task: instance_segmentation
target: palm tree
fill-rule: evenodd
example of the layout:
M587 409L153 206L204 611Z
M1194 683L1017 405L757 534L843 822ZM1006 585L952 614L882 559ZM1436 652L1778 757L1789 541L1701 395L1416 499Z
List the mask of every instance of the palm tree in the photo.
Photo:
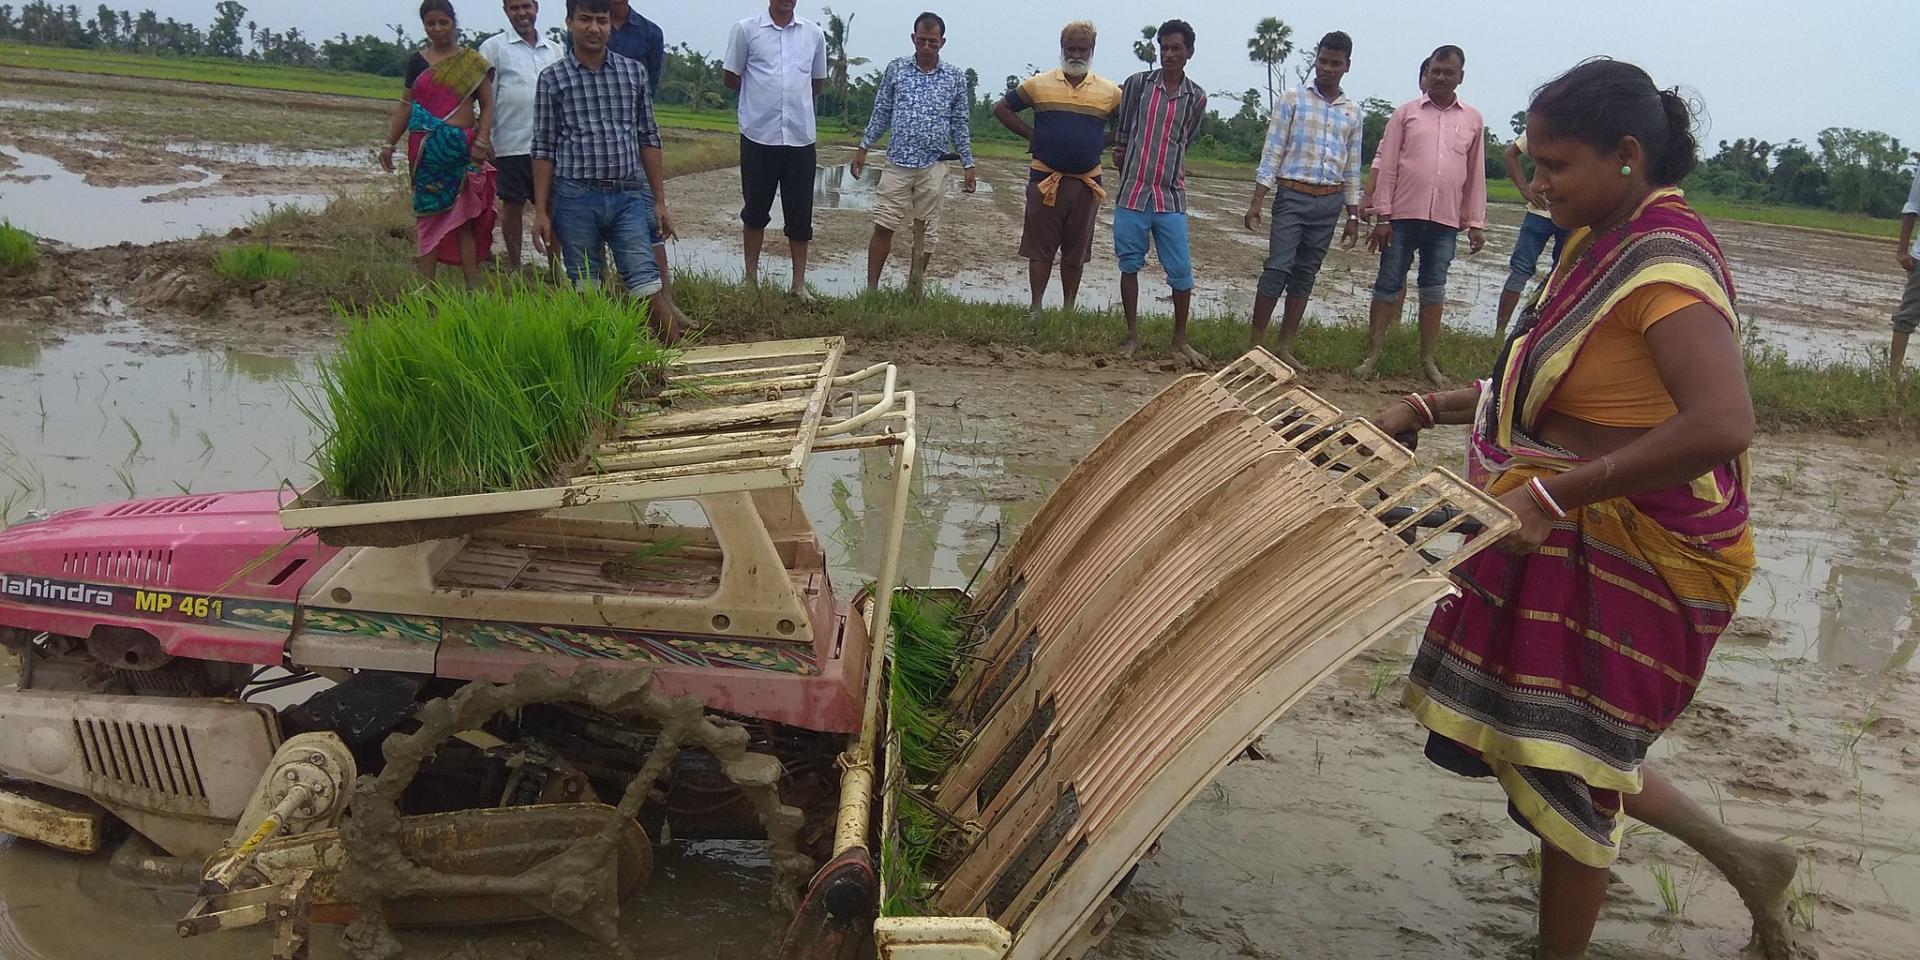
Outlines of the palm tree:
M840 100L844 122L851 123L851 105L848 93L849 68L868 64L868 58L847 56L847 45L850 39L851 22L856 14L849 14L843 19L828 7L822 7L826 22L825 39L829 64L830 81L833 85Z
M1293 52L1291 37L1292 28L1276 17L1265 17L1257 23L1255 35L1247 40L1248 54L1250 61L1265 63L1267 70L1267 94L1270 111L1275 101L1274 72Z
M709 106L716 107L724 106L725 100L722 93L721 62L717 59L709 59L683 41L679 46L678 52L684 66L674 72L675 79L665 86L685 95L696 113Z
M1157 28L1151 24L1142 28L1140 40L1136 40L1133 44L1133 53L1151 69L1157 59Z

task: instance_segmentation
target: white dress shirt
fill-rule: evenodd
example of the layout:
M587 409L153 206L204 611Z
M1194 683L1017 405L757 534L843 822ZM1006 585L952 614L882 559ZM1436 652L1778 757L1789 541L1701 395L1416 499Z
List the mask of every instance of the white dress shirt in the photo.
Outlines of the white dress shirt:
M816 139L813 82L828 76L824 33L818 25L796 15L786 27L777 26L766 12L736 23L732 26L723 62L724 69L741 77L738 116L741 133L754 142L771 146L807 146Z
M542 37L530 45L510 29L482 42L477 51L494 67L494 117L492 139L494 154L501 156L530 155L534 130L537 81L541 72L564 55L562 47Z

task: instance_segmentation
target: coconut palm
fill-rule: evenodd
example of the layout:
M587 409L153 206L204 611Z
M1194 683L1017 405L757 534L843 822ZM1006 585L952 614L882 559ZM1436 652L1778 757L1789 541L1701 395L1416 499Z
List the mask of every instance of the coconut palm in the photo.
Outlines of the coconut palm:
M828 7L822 7L825 18L825 40L827 51L830 80L840 100L844 122L850 123L851 105L849 95L849 68L865 65L869 62L868 58L847 56L847 46L850 40L851 23L856 15L851 13L843 19Z
M1257 25L1255 35L1247 40L1248 54L1250 61L1265 63L1267 70L1267 94L1270 111L1275 101L1274 77L1276 69L1294 52L1291 40L1292 28L1276 17L1261 18Z
M1133 53L1151 69L1157 59L1157 28L1151 24L1142 28L1140 40L1136 40L1133 44Z
M696 113L707 107L723 107L726 100L721 92L723 85L721 60L708 58L683 41L677 49L681 65L673 74L675 78L665 86L684 95Z

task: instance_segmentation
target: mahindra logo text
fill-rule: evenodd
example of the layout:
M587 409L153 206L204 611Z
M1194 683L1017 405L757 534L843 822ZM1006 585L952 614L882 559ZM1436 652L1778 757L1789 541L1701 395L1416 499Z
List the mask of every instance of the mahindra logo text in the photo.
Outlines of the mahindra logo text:
M0 574L0 595L30 600L49 600L81 605L90 605L111 608L115 599L111 591L86 584L71 584L37 577L20 577Z

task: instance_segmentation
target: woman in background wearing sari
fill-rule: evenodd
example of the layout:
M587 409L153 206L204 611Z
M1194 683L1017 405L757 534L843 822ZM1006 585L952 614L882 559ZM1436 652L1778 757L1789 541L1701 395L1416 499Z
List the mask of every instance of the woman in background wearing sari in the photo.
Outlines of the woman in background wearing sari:
M393 154L401 134L407 133L413 209L417 221L419 273L431 283L440 264L459 265L469 288L478 281L479 264L489 258L495 217L495 171L491 165L492 67L475 51L459 46L456 15L449 0L424 0L419 13L430 44L412 55L406 66L404 95L393 111L386 143L378 158L385 171L394 171Z
M1468 389L1408 397L1377 420L1390 433L1470 423L1469 477L1519 516L1521 528L1459 570L1478 590L1439 604L1411 672L1405 703L1428 730L1427 757L1452 773L1498 779L1514 820L1543 840L1538 956L1554 959L1585 957L1624 832L1624 814L1684 841L1729 879L1754 917L1754 946L1771 960L1794 956L1784 900L1799 861L1791 847L1742 838L1683 794L1645 759L1651 746L1689 704L1754 567L1745 455L1755 424L1737 333L1732 279L1713 235L1675 187L1697 162L1690 111L1677 92L1658 90L1644 70L1626 63L1595 59L1536 90L1526 127L1537 168L1531 187L1546 194L1554 223L1572 231L1563 261L1526 307L1489 380Z

